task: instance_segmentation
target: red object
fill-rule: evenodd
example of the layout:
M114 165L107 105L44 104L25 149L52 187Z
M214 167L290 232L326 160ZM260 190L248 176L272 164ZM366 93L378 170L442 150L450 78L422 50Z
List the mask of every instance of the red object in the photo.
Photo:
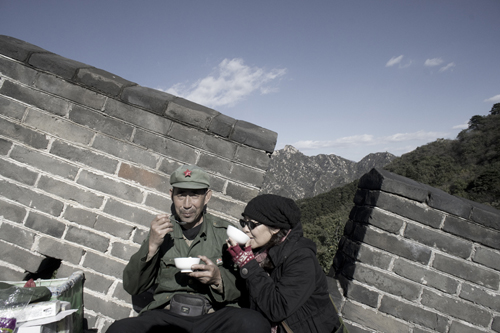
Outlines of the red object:
M28 280L24 286L25 287L36 287L36 285L33 279L29 279L31 280Z
M184 173L185 177L190 177L191 176L191 172L188 168Z

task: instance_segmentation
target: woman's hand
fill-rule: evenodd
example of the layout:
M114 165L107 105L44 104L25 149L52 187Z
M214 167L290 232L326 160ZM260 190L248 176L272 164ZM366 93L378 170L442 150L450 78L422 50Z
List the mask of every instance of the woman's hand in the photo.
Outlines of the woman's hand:
M229 252L233 260L238 266L238 267L242 267L250 261L254 259L255 258L252 250L250 246L246 246L244 250L241 247L241 246L232 240L228 240L228 245L232 243L236 244L237 245L232 245L228 248L228 252Z

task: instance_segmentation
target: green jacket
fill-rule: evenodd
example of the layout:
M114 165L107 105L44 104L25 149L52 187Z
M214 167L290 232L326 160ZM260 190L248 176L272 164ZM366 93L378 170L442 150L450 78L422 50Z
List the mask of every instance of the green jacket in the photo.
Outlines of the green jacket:
M227 305L238 306L237 301L241 294L240 290L236 285L236 276L239 276L237 268L226 250L226 242L227 237L226 230L229 222L205 213L201 229L198 235L189 247L183 237L182 230L178 224L174 222L174 231L166 236L161 248L150 261L146 262L149 237L144 241L137 253L132 256L123 273L123 285L125 290L132 295L140 294L156 284L158 285L154 293L154 301L145 307L141 312L148 310L165 307L169 302L172 296L177 293L192 293L204 296L209 300L215 310ZM200 255L205 255L215 264L219 267L223 282L223 293L207 285L200 283L197 279L189 277L187 273L181 273L179 269L175 267L174 258L181 257L196 257Z

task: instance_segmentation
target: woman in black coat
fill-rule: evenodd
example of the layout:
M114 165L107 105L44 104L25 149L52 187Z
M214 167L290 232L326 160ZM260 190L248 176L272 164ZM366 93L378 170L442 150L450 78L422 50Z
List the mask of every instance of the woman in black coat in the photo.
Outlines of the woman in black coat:
M276 195L267 194L256 197L249 202L243 213L243 218L240 222L244 231L250 238L243 249L229 237L228 244L233 260L240 268L240 274L245 279L250 298L250 307L262 313L271 323L273 327L272 332L283 332L306 333L347 332L336 311L327 289L326 277L316 257L316 247L314 242L304 237L300 220L300 211L293 200Z

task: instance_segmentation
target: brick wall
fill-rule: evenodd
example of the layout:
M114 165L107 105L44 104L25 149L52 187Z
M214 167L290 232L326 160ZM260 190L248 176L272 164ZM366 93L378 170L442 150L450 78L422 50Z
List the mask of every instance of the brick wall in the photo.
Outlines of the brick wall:
M361 178L354 201L356 205L352 210L329 276L334 278L342 295L337 295L336 300L351 333L370 332L446 332L453 333L500 332L500 211L489 207L455 197L436 189L380 169L374 169Z
M160 91L143 87L100 69L63 57L22 41L6 36L0 36L0 280L22 280L27 272L38 273L45 258L54 258L62 261L56 277L68 277L73 271L82 270L86 276L84 302L89 327L104 331L113 320L133 314L130 296L122 289L122 271L129 257L138 249L155 214L169 210L171 204L169 196L169 173L182 164L194 163L204 168L211 174L214 193L208 211L233 221L239 216L246 202L258 194L277 138L276 133L250 123L233 119L216 111Z

